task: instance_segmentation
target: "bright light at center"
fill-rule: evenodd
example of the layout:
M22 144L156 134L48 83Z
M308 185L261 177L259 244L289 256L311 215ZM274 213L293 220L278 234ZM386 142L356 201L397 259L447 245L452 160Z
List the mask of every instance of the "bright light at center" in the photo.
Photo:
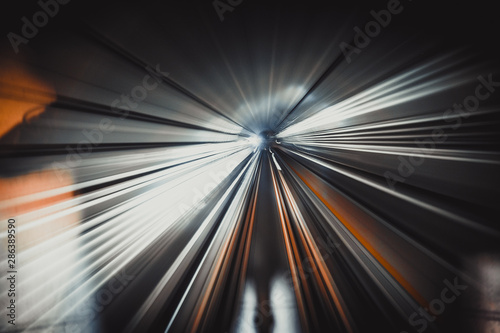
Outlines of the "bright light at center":
M262 138L258 135L253 135L248 138L249 143L250 143L255 147L257 147L261 145L262 143Z

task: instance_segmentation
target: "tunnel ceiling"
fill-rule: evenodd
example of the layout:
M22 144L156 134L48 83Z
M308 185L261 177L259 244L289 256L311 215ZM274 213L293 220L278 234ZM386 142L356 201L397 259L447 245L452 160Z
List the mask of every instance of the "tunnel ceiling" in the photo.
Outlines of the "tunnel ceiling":
M127 80L125 67L158 67L161 72L168 75L168 83L175 92L188 97L181 102L165 100L168 94L157 97L157 104L167 107L179 108L178 103L188 103L191 108L202 107L245 129L256 133L269 129L277 131L296 119L303 119L374 83L371 77L383 67L388 73L416 61L424 61L438 52L452 51L465 45L490 49L488 33L492 29L488 12L476 6L477 17L468 14L466 5L447 6L424 3L399 3L397 14L391 14L387 28L382 27L375 37L366 36L357 52L339 46L343 43L354 46L355 28L365 30L364 24L375 18L369 11L387 11L388 2L350 2L314 1L308 4L289 2L257 2L235 1L236 7L216 1L190 1L171 4L158 1L149 1L142 3L81 3L61 5L59 11L65 15L57 15L27 44L19 44L20 49L34 50L47 66L69 74L77 73L83 80L99 82L103 86L118 87ZM21 33L22 21L15 18L40 10L39 6L21 6L10 15L11 31ZM469 20L469 24L450 25L442 20L448 15L452 15L462 22ZM353 64L343 61L347 53ZM355 118L355 122L367 121Z

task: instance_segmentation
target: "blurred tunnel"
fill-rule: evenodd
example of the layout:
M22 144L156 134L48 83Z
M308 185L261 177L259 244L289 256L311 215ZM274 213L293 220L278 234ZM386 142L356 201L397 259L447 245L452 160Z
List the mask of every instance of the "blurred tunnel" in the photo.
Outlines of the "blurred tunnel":
M500 85L498 27L495 6L485 1L447 4L421 0L396 0L363 2L327 1L193 0L174 2L146 0L142 2L44 0L14 2L3 9L0 54L0 332L397 332L500 332L500 131Z

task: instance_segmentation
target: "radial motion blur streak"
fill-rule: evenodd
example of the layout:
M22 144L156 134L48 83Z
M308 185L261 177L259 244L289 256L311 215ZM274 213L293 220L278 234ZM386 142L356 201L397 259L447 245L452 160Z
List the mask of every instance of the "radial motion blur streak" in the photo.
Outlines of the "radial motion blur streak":
M11 8L0 52L0 332L9 332L451 332L498 332L500 327L500 229L498 222L500 154L500 78L496 20L492 6L479 3L446 5L425 1L378 1L348 5L329 0L310 3L194 0L173 5L157 1L89 3L44 0Z

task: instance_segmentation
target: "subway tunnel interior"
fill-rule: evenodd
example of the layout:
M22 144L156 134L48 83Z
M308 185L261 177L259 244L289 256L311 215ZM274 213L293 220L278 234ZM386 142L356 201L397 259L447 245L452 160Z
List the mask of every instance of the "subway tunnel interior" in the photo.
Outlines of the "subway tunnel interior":
M2 42L0 46L0 293L0 332L500 332L500 229L499 225L500 89L498 26L494 5L486 1L451 3L423 0L355 1L266 1L254 0L120 1L39 0L6 4L2 14Z

